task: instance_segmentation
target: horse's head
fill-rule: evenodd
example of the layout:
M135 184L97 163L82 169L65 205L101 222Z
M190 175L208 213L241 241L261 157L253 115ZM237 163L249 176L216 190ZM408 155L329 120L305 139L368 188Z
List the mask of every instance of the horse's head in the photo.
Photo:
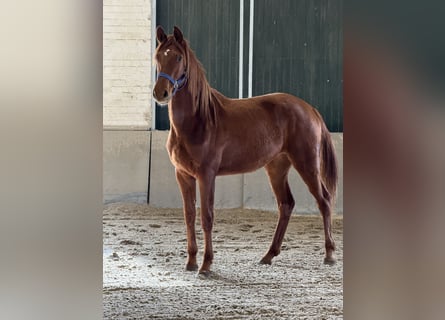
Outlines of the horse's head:
M153 91L153 98L160 104L167 104L179 88L186 84L186 74L187 60L185 47L186 45L181 30L175 25L173 35L166 35L162 27L158 26L156 31L158 46L155 52L154 59L157 69L158 76Z

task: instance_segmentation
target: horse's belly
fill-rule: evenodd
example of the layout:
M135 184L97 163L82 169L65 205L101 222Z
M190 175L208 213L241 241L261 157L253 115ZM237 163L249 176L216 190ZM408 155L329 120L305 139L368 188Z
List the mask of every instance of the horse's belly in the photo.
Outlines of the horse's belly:
M218 175L227 175L232 174L245 173L254 171L263 167L273 159L281 152L281 146L277 145L266 147L268 146L262 146L262 148L250 149L237 149L227 150L224 152L218 173Z
M222 166L219 168L218 175L228 175L244 173L252 172L257 170L265 166L270 160L268 161L253 163L247 163L233 164L229 166Z

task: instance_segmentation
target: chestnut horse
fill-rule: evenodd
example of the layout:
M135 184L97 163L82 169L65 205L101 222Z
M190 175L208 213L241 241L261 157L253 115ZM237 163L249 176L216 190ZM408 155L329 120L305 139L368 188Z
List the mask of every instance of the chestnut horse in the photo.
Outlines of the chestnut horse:
M279 254L284 235L295 203L288 184L288 173L291 165L297 170L315 198L323 217L326 255L323 261L327 264L334 264L336 260L334 254L335 246L331 231L331 210L336 191L337 177L337 163L329 131L317 110L301 99L288 94L276 93L245 99L229 99L209 86L202 66L184 38L180 29L175 26L173 35L166 35L161 26L157 28L157 46L154 57L158 73L158 77L153 90L153 95L158 104L168 104L168 111L171 128L166 146L172 163L175 167L176 177L182 196L187 235L188 258L185 270L198 270L196 258L197 248L195 233L195 223L196 181L198 181L201 203L201 222L205 240L203 261L199 274L209 275L213 258L212 239L212 231L214 216L215 176L250 172L265 166L278 205L279 218L271 246L259 263L271 264L272 259Z

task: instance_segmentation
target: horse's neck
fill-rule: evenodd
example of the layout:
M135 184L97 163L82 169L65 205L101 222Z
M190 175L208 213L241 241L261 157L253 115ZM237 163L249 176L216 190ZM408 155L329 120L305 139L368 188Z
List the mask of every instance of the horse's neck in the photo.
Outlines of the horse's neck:
M169 103L169 110L170 126L171 124L169 143L172 145L179 144L192 153L190 147L194 145L203 145L206 139L211 137L204 122L200 119L199 115L194 113L193 106L194 100L189 92L181 90Z
M170 124L177 131L188 131L193 126L196 121L196 117L193 110L193 104L194 102L192 97L186 86L183 90L179 91L171 100L168 105L169 111Z

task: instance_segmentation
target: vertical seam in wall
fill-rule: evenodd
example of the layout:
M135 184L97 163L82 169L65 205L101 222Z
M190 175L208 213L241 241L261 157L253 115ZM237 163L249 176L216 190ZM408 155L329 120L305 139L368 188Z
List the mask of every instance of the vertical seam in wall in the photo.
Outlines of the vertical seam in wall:
M254 13L254 0L250 0L250 4L249 25L249 59L248 64L249 62L248 75L248 98L252 97L252 85L253 77L252 79L253 73L253 43Z
M240 0L240 14L239 31L240 29L239 36L239 98L241 99L243 96L243 52L244 38L243 40L244 32L244 0Z
M152 0L152 21L151 19L152 27L151 29L152 35L151 58L155 55L154 54L156 46L156 15L156 0ZM156 104L154 100L155 99L151 99L152 103L151 105L152 111L152 130L156 130ZM156 67L152 67L152 90L155 83L156 77Z
M244 55L243 51L244 43L244 0L240 0L240 21L239 30L240 28L239 39L240 44L239 51L239 99L243 98L243 67ZM243 208L244 206L244 174L242 174L241 177L241 192L240 197L241 195L240 207Z
M147 195L147 202L149 205L150 201L150 191L151 173L151 167L152 149L152 139L153 131L151 130L149 131L148 131L150 136L149 139L148 158L148 176Z
M254 0L250 0L249 17L249 44L248 67L248 98L252 97L253 75L253 38L254 16ZM244 198L245 178L245 174L243 174L241 180L242 184L241 201L242 206L240 207L244 208L245 207Z
M153 98L152 101L152 127L149 132L150 136L149 141L149 148L148 153L149 151L148 159L149 157L148 170L148 175L147 196L147 203L150 204L151 170L152 146L152 139L153 133L155 129L156 123L156 104ZM152 0L151 28L152 36L151 57L153 57L155 51L156 45L156 8L157 2L156 0ZM152 88L155 82L156 72L156 68L152 68Z

